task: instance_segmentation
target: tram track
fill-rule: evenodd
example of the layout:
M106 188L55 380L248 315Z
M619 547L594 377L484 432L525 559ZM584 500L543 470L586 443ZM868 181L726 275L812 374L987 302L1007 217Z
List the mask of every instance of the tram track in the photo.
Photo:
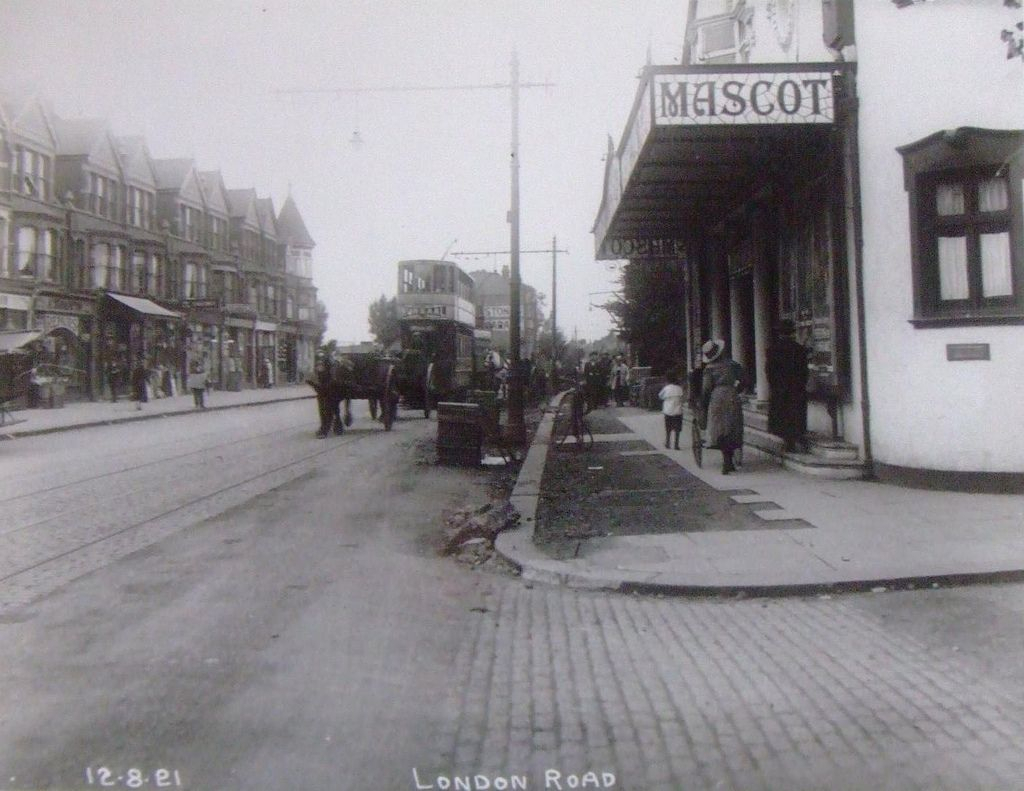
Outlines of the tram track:
M0 536L0 613L26 603L89 572L156 543L188 527L237 507L270 490L284 486L316 468L318 463L382 433L369 427L347 431L344 436L327 440L327 446L227 482L211 490L203 491L111 529L109 525L91 525L87 523L90 506L64 511L65 524L54 528L50 519L47 524L26 525ZM208 454L235 442L207 447ZM263 438L272 437L281 431L264 432ZM71 518L85 513L86 519Z
M308 421L299 422L268 432L258 433L212 445L208 445L175 455L162 457L149 461L99 473L70 481L9 496L0 496L0 506L28 498L49 494L81 485L171 462L176 462L215 450L239 445L263 438L292 432L298 429L308 426Z

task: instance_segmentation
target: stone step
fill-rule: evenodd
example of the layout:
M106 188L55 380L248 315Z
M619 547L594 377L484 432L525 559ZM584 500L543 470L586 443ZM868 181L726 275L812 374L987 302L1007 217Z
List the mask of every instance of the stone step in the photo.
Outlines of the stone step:
M745 426L750 426L765 432L768 432L768 416L766 412L744 408L744 420Z
M806 438L809 452L813 455L824 459L837 460L856 461L860 455L857 447L840 439L835 439L811 433Z
M856 479L863 478L865 474L865 465L858 459L855 448L853 458L843 457L835 458L815 453L786 452L783 440L774 434L749 425L745 425L744 438L745 443L778 458L784 467L806 475L839 480ZM847 443L840 443L848 447Z

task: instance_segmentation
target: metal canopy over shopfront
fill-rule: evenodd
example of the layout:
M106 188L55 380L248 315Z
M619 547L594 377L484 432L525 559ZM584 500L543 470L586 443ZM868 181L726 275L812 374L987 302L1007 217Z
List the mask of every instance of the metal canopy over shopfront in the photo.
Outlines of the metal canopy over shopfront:
M845 63L808 64L685 66L653 66L645 68L634 106L618 149L609 151L601 206L594 227L597 259L634 259L683 258L687 241L716 224L744 202L769 178L787 179L793 169L804 169L819 156L827 156L831 128L844 90Z
M181 319L182 315L166 309L150 300L143 298L110 293L107 295L111 299L132 310L141 314L170 319Z

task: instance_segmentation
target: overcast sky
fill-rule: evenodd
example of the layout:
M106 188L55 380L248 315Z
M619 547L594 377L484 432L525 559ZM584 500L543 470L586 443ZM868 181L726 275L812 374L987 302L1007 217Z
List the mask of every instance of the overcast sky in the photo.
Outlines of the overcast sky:
M254 187L279 207L290 189L315 241L315 282L330 314L328 335L344 342L368 339L367 306L376 297L395 294L397 260L408 258L440 258L451 243L453 251L509 249L511 112L507 89L325 94L279 94L282 89L421 87L508 83L512 48L518 49L522 82L555 82L555 87L522 89L520 102L521 248L548 248L554 235L568 252L559 256L559 324L569 336L599 337L611 327L606 312L588 306L616 287L616 273L594 260L592 226L601 197L607 134L619 140L649 47L656 62L676 62L681 52L685 0L541 0L265 1L231 0L0 0L0 86L46 96L63 117L105 117L116 134L144 134L154 157L193 157L200 169L222 169L228 188ZM551 255L523 255L522 279L551 296ZM460 261L466 269L499 269L508 255ZM365 144L353 148L349 140L357 129Z

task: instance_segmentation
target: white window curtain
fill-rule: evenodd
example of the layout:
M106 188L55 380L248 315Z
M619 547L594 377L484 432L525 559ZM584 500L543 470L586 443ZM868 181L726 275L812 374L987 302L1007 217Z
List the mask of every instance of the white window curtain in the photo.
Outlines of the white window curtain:
M1002 179L990 179L979 184L979 210L983 212L1005 211L1009 204L1009 199L1006 181Z
M964 186L960 183L938 184L936 195L936 210L939 216L949 216L962 215L965 210Z
M125 281L124 274L126 267L126 251L124 247L120 246L112 246L112 251L110 277L110 288L118 290L123 290L125 286Z
M53 282L56 278L56 246L55 242L56 232L52 230L47 229L40 231L40 249L42 268L42 275L45 280Z
M109 248L108 244L98 243L92 246L91 254L92 264L92 286L100 289L106 285L106 274L109 263Z
M962 236L955 237L938 237L938 254L940 289L940 299L945 300L960 300L967 299L969 295L967 261L967 250L966 237Z
M17 267L19 276L35 277L35 261L37 249L37 230L32 227L19 227L17 238Z
M144 251L135 251L132 255L132 272L131 276L133 288L136 293L143 294L147 292L147 257Z
M195 264L189 260L184 266L185 294L186 298L195 298L197 295L195 289Z
M1012 279L1011 253L1009 232L980 234L980 245L983 297L1013 296Z

